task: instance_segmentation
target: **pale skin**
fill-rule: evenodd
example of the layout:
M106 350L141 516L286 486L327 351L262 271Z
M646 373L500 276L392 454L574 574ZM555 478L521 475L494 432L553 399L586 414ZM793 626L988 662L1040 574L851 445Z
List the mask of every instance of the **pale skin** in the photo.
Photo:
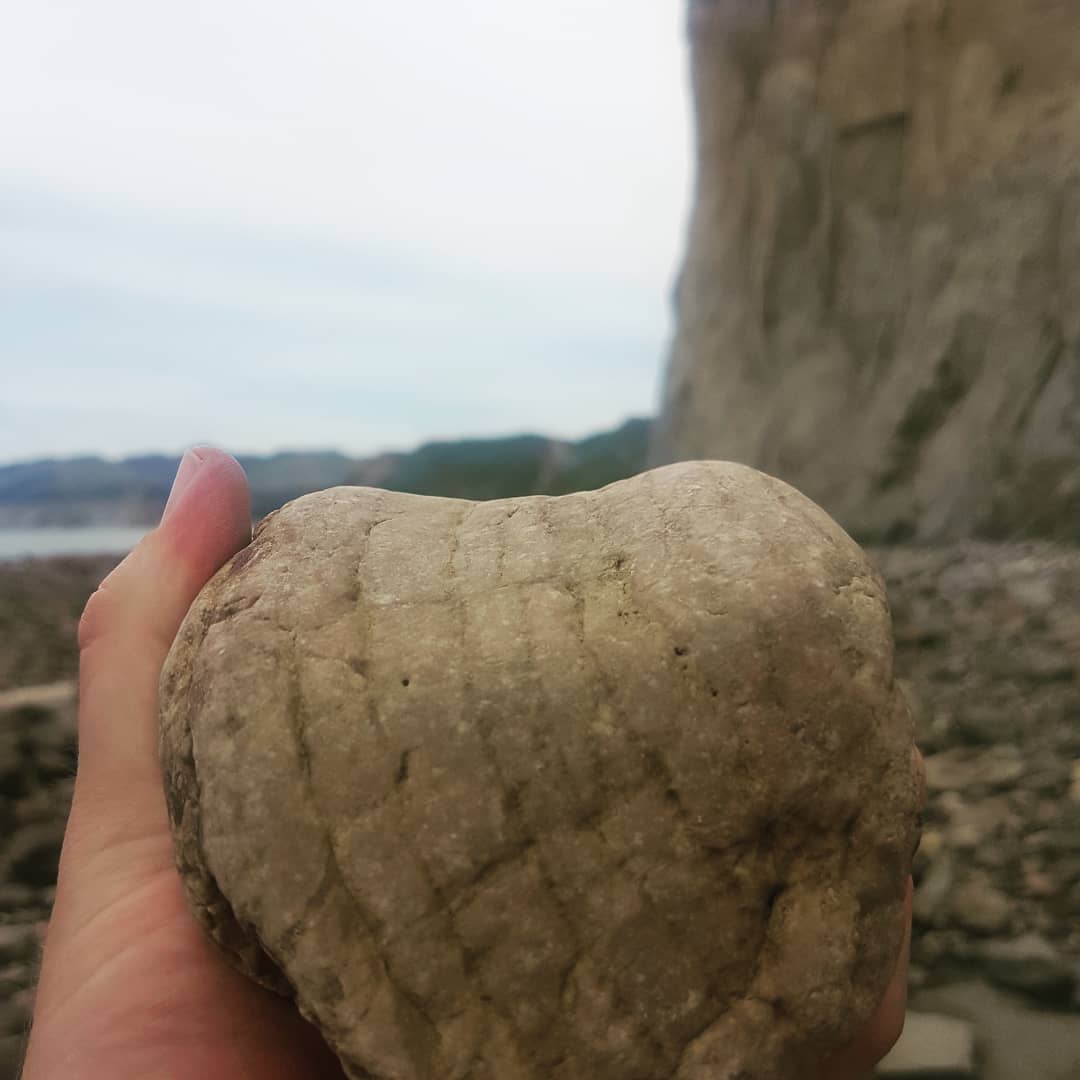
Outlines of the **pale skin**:
M168 649L190 604L218 567L250 540L249 494L243 471L235 460L217 450L198 449L184 458L161 525L146 537L91 597L80 624L79 762L52 917L47 930L23 1080L189 1080L342 1080L344 1075L333 1054L289 1002L256 986L224 962L189 915L174 859L157 755L157 682ZM817 1080L862 1080L898 1039L904 1021L913 891L909 877L903 916L907 928L895 972L877 1011L856 1040L834 1060L824 1064Z

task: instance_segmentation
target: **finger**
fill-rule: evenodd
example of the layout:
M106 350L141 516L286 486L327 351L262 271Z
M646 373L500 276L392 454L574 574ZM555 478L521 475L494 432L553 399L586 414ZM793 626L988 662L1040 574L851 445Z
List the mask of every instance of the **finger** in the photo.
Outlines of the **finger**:
M192 601L217 568L250 540L250 505L246 479L238 461L220 451L202 448L189 451L182 462L160 526L144 538L130 555L108 576L87 604L79 629L80 661L79 754L75 800L69 829L78 843L80 822L93 818L92 840L95 847L106 847L130 836L168 830L157 753L158 680L167 652Z

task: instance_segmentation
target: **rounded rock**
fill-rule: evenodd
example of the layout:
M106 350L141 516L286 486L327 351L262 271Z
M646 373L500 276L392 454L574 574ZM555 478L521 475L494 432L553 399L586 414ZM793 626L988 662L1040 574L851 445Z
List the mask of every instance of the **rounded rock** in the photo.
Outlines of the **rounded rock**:
M659 469L595 492L477 503L341 487L300 499L271 515L199 596L177 637L162 677L162 764L179 865L192 908L231 961L260 983L293 995L354 1077L519 1080L668 1076L684 1080L739 1073L746 1080L790 1079L850 1038L876 1007L901 947L904 886L917 840L919 799L909 708L893 677L891 628L883 584L860 550L826 514L787 485L739 465L697 461Z

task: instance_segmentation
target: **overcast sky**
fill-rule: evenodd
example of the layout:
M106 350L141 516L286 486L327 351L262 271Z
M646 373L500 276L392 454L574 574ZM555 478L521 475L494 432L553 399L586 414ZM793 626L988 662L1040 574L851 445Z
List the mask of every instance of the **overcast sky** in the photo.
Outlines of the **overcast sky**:
M0 37L0 462L89 451L113 456L212 441L236 451L328 446L359 454L412 446L425 438L532 431L575 437L654 410L670 328L669 295L683 236L689 190L689 124L681 0L550 0L530 5L497 0L317 0L304 4L256 0L50 0L9 6Z

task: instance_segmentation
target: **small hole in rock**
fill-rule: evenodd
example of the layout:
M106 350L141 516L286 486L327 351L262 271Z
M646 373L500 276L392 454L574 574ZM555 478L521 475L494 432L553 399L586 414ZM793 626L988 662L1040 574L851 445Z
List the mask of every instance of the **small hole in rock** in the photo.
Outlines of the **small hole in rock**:
M404 687L409 687L410 683L410 677L403 677L400 684Z
M676 646L674 649L674 654L679 657L686 656L689 651L688 647L684 646Z
M520 811L521 801L521 785L515 785L504 794L502 800L504 813L508 816L514 816Z

